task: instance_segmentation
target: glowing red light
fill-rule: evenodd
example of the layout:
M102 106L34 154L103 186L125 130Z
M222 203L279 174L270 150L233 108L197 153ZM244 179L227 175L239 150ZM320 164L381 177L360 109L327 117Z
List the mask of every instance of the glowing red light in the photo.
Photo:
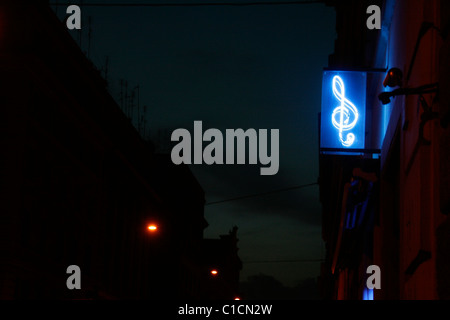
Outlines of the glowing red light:
M147 225L149 226L147 227L150 232L156 232L158 228L157 227L155 224L149 224L151 225Z
M211 269L211 274L215 276L218 274L218 271L214 269L212 271Z

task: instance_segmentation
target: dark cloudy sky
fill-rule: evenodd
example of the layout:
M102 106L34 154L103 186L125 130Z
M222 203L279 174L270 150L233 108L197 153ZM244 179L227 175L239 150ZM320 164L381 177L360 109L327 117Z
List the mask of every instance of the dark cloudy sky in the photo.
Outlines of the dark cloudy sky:
M105 64L105 56L109 57L109 79L113 95L118 96L120 79L127 79L131 86L141 85L140 101L149 107L147 127L152 137L158 136L158 129L170 132L177 128L185 128L192 131L194 120L202 120L205 127L218 128L224 132L228 128L280 129L280 170L276 176L259 176L260 165L250 166L227 165L219 166L190 166L204 189L207 202L211 202L316 182L318 177L318 114L320 110L322 68L327 66L328 55L332 53L335 36L335 13L333 9L322 4L294 5L231 7L227 6L201 7L81 7L83 19L82 50L88 51L87 20L90 15L92 32L89 56L99 68ZM301 280L319 275L320 262L258 262L265 261L322 259L324 252L321 237L321 219L318 186L264 196L214 205L205 206L205 216L210 225L205 231L205 237L215 238L228 232L234 225L238 226L240 256L244 263L241 279L246 280L248 276L261 273L273 276L286 285L294 285ZM65 7L58 7L59 16L65 11Z

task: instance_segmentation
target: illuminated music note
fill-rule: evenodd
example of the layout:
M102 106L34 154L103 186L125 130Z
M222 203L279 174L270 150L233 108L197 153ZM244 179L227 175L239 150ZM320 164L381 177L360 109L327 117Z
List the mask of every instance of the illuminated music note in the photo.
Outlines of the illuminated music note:
M345 86L343 81L341 77L335 75L332 85L333 93L336 98L341 104L333 110L332 119L332 123L335 128L339 130L339 137L341 142L343 146L348 147L352 146L355 141L355 135L352 133L348 133L345 140L343 132L352 130L356 125L358 121L359 115L358 111L354 104L345 97Z

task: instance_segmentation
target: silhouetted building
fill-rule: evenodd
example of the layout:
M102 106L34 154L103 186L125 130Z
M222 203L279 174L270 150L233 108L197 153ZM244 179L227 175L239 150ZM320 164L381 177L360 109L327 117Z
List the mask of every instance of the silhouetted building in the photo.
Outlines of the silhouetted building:
M237 252L237 226L229 234L223 235L218 239L204 239L203 230L209 225L204 218L204 192L186 165L173 165L169 155L155 154L158 184L154 188L168 208L165 219L165 228L170 238L171 248L161 265L165 272L174 276L163 279L168 288L178 288L178 297L193 299L223 299L228 300L233 299L238 295L239 273L242 268L242 264Z
M202 278L201 299L215 299L230 300L239 297L239 273L242 268L242 263L238 255L237 242L237 226L226 235L221 235L219 239L204 239L196 255L195 255L203 274Z
M336 8L338 34L334 54L330 56L329 69L367 72L365 150L343 154L320 153L320 191L323 210L323 238L326 244L327 256L322 268L321 285L323 297L329 299L428 299L449 298L450 287L449 230L450 177L449 80L449 48L450 6L448 1L431 0L425 1L386 0L382 1L325 1ZM366 27L367 7L375 4L381 8L381 30L370 30ZM381 268L381 289L369 290L366 285L367 269L372 264Z
M66 29L44 1L0 1L0 69L3 81L0 88L2 133L0 143L2 151L0 171L0 253L0 299L21 298L96 299L197 297L202 295L201 274L193 274L186 265L186 260L195 261L193 271L200 272L201 267L193 253L203 246L203 231L207 224L203 216L204 192L187 167L173 165L169 157L155 155L150 144L143 140L106 90L106 84L98 71L82 53ZM81 290L69 290L65 283L70 275L65 272L70 264L81 267Z

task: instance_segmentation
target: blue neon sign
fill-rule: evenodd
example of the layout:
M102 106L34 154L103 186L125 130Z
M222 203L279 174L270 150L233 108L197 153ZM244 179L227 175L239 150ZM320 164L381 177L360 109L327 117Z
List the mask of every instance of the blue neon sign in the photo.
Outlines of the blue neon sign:
M365 125L366 103L366 89L367 77L365 72L335 71L324 71L323 76L322 99L321 128L321 138L320 145L322 149L360 149L364 149L365 145Z
M372 289L368 289L366 286L363 290L363 300L366 301L370 301L374 300L374 290Z

